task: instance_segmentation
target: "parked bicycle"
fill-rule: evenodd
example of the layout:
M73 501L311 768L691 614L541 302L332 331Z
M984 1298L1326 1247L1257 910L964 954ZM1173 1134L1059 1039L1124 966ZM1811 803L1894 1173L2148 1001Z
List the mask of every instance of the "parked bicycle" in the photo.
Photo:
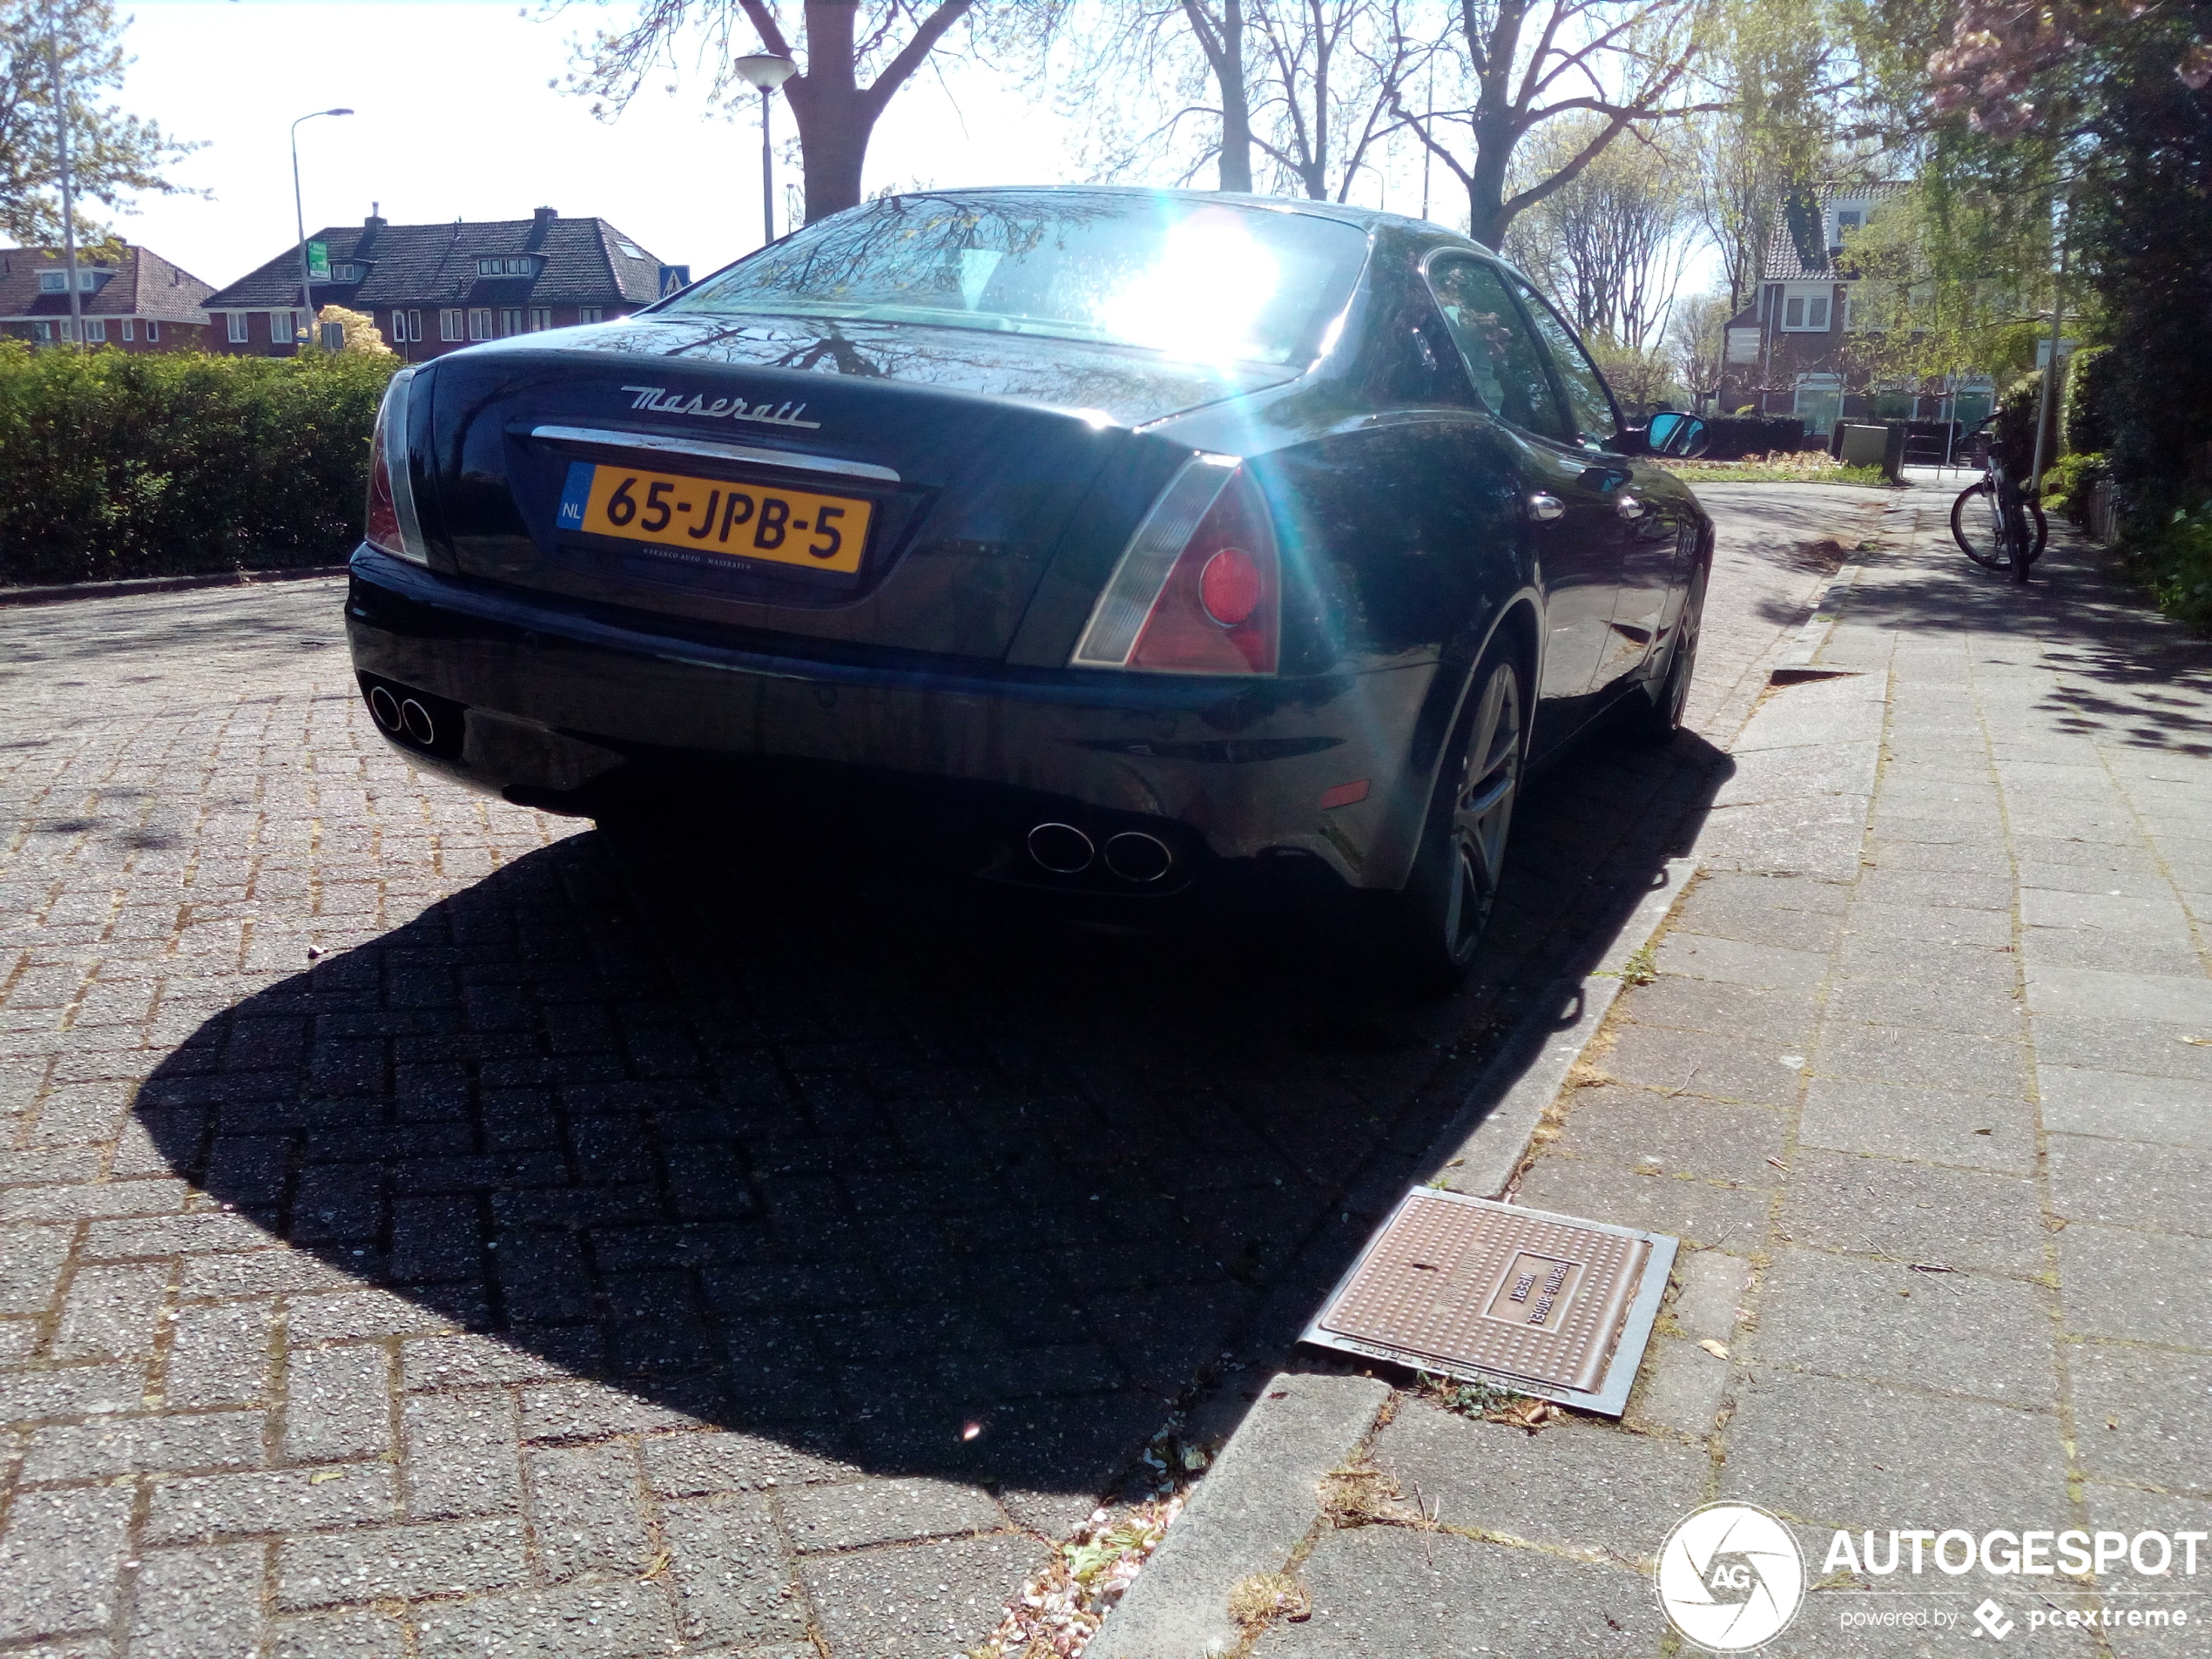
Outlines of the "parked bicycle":
M2030 567L2044 550L2048 526L2039 502L2024 492L2005 463L2001 435L1989 429L2000 417L1993 414L1967 435L1981 439L1982 478L1959 494L1951 510L1951 527L1955 540L1967 556L1986 568L2008 570L2014 582L2026 583Z

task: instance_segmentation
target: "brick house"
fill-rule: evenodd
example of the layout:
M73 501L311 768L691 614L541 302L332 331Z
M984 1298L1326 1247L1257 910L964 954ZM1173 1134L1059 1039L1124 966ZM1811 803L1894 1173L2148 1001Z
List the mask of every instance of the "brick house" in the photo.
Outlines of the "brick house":
M660 297L663 267L658 260L603 219L563 217L543 206L526 220L395 226L373 212L360 226L329 226L309 235L327 246L331 280L312 284L314 309L333 304L372 315L387 343L408 361L423 361L475 341L620 317ZM297 249L289 246L252 273L209 296L210 350L242 354L290 355L300 316L300 271Z
M77 265L84 343L134 352L204 348L210 326L204 303L212 287L148 249L120 243L120 258L105 260L80 252ZM69 339L71 327L66 260L59 249L0 248L0 335L55 345Z
M1729 320L1718 408L1731 412L1748 407L1757 413L1802 417L1809 435L1826 435L1839 419L1960 420L1970 426L1989 413L1993 395L1987 377L1966 369L1944 382L1880 385L1853 349L1853 289L1858 280L1843 258L1844 233L1865 226L1870 212L1906 191L1903 183L1824 185L1791 196L1778 207L1764 250L1757 292L1751 303Z

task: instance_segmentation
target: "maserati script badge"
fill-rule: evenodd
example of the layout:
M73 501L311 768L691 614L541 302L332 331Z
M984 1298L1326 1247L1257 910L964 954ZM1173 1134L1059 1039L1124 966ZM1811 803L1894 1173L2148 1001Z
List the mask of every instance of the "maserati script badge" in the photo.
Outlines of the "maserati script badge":
M632 408L637 410L738 421L759 424L818 429L821 423L804 419L805 402L748 404L743 398L721 397L710 401L696 393L686 399L680 393L671 394L666 388L626 385L620 389L635 395Z

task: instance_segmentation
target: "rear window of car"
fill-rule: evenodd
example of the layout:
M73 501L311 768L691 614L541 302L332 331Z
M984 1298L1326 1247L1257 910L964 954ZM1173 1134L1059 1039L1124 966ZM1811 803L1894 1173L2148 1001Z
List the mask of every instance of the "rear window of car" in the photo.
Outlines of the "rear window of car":
M1366 256L1366 235L1353 226L1299 213L1165 197L1008 192L1001 195L913 195L873 201L818 223L698 284L661 308L664 314L767 314L1008 332L1146 348L1187 361L1285 364L1311 357L1350 297Z

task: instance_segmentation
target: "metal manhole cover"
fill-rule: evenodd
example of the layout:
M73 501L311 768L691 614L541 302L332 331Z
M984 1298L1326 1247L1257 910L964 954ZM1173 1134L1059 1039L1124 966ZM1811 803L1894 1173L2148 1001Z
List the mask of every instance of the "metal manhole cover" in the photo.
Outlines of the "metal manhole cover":
M1406 1195L1305 1332L1304 1341L1468 1379L1484 1380L1610 1415L1620 1415L1649 1337L1679 1242L1675 1238L1425 1187Z

